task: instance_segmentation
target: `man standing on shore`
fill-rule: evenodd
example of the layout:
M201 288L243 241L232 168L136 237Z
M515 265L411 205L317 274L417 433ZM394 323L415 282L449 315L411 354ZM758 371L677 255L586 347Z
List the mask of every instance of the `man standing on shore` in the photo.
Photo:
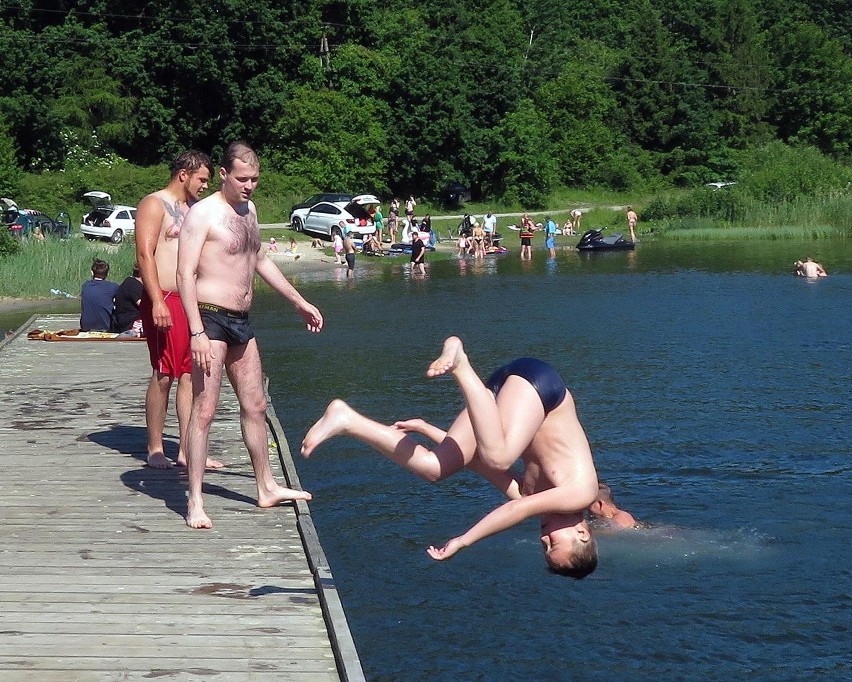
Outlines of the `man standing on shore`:
M253 294L253 280L256 273L273 289L292 303L310 331L319 332L323 325L322 315L316 307L307 302L266 255L262 246L256 210L251 197L259 181L260 163L254 151L244 142L234 142L226 148L220 172L221 189L193 206L181 231L177 278L179 291L189 324L192 361L193 400L187 436L189 495L186 522L191 528L211 528L213 524L203 508L202 488L210 427L218 404L224 366L239 401L243 438L250 455L257 485L257 505L264 508L276 506L286 501L311 499L310 493L280 486L274 478L270 467L265 416L267 407L259 351L249 318Z
M631 241L635 243L636 241L635 228L638 220L638 216L632 207L628 206L627 211L627 219L629 231L630 231Z
M135 235L137 259L145 289L139 306L153 371L146 394L145 408L148 439L147 448L147 465L159 469L171 468L174 463L164 455L163 432L171 387L177 378L176 402L179 430L178 466L186 466L185 439L192 398L190 345L187 321L177 290L178 237L187 211L206 189L212 173L212 162L206 154L192 150L181 154L171 163L169 183L166 187L145 197L138 206ZM221 462L210 460L206 464L213 469L223 466Z

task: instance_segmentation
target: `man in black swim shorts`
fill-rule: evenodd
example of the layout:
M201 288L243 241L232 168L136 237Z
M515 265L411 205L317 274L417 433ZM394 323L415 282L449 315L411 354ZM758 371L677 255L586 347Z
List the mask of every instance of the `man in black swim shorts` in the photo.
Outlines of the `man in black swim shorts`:
M186 524L192 528L211 528L213 524L204 509L202 491L209 432L218 403L223 374L225 369L240 403L240 418L244 441L250 455L257 485L257 506L267 508L289 501L310 499L310 493L280 486L272 474L269 459L266 421L266 399L259 351L248 316L252 301L254 275L258 275L277 292L292 303L310 331L319 332L323 325L322 316L317 308L306 301L268 257L261 241L255 206L250 200L260 175L259 161L252 149L244 143L232 143L227 147L220 171L221 190L194 204L188 212L179 236L177 283L189 326L192 367L193 400L187 431L187 445L189 491Z
M246 344L255 337L252 326L249 321L249 315L247 311L233 311L207 303L199 303L198 307L205 334L209 340L224 341L228 347L241 346Z

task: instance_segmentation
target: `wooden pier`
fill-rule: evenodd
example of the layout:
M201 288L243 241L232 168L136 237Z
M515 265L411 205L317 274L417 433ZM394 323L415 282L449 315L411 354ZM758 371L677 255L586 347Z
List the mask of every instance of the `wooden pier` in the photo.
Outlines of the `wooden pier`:
M180 469L161 471L145 467L146 437L143 400L150 372L145 342L27 340L26 331L36 327L53 331L77 326L74 317L45 315L34 317L0 347L0 677L5 681L191 680L195 682L261 680L310 682L365 679L306 502L265 510L255 507L254 476L240 435L238 402L228 386L223 388L222 402L210 436L211 455L227 463L226 468L205 475L205 506L216 526L208 532L185 527L186 473ZM283 430L270 408L270 454L279 479L300 488ZM172 405L166 427L172 457L176 453L177 425Z

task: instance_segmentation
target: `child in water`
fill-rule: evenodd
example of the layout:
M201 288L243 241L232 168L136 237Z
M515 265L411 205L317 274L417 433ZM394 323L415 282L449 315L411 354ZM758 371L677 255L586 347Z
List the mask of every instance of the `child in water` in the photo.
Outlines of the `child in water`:
M593 571L597 564L597 547L583 513L598 495L598 483L589 444L576 413L573 398L554 368L535 358L519 358L498 369L484 383L471 366L460 339L451 336L444 342L442 353L427 369L427 378L451 374L460 387L466 406L447 431L415 418L385 426L361 414L341 400L332 400L321 419L309 430L302 444L302 455L309 458L317 447L334 436L347 435L373 447L383 456L429 482L439 481L467 467L495 485L509 500L492 511L464 533L440 547L430 546L426 552L435 560L445 560L478 541L534 517L540 517L540 538L548 565L553 572L581 579ZM524 464L523 477L516 477L510 470L519 458ZM435 444L429 449L407 434L418 433Z

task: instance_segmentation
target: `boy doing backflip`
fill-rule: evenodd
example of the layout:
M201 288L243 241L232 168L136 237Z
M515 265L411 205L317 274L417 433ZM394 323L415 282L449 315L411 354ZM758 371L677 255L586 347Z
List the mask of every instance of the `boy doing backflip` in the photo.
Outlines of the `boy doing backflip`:
M428 378L451 373L461 389L466 405L447 432L420 419L399 421L389 427L365 417L340 400L332 400L321 419L309 430L302 444L302 454L308 458L320 444L335 436L346 435L372 446L385 457L430 482L440 481L465 468L480 474L510 498L461 535L448 541L443 547L429 547L427 552L433 559L444 560L480 540L536 516L541 517L541 541L550 570L579 579L591 573L597 565L597 549L583 512L597 498L598 482L589 444L577 416L572 397L554 368L534 358L520 358L500 368L484 383L470 364L460 339L451 336L444 343L442 353L427 369ZM430 450L407 434L419 433L436 443ZM508 470L520 458L524 464L523 478L517 478Z

